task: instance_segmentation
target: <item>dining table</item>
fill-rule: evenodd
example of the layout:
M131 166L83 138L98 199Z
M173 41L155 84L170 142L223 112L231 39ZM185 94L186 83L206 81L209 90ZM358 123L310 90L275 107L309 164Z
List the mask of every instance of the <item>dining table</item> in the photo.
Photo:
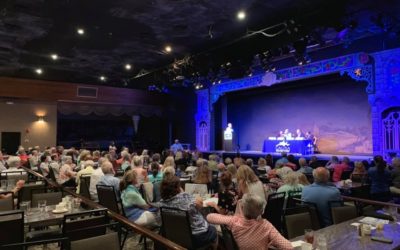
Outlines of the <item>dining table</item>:
M327 249L367 249L376 250L379 249L379 250L400 249L400 224L397 221L390 221L388 224L384 224L382 230L373 229L371 230L371 236L359 236L357 224L359 224L364 217L357 217L357 218L314 231L314 240L321 235L325 236ZM393 242L390 244L372 240L371 236L391 239ZM299 236L290 240L293 244L294 242L305 241L305 235Z
M29 211L25 211L24 218L24 223L26 226L35 227L43 227L47 226L58 225L62 223L64 215L81 212L86 211L88 210L86 209L81 207L81 206L77 208L70 208L68 211L61 213L55 211L56 207L55 205L50 205L43 209L39 209L38 207L30 208Z

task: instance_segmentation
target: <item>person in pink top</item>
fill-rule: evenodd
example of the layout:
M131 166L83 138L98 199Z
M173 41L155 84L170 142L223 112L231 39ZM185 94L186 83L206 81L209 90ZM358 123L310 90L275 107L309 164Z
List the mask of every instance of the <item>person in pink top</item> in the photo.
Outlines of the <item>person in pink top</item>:
M243 194L243 196L240 204L243 212L243 216L239 215L230 216L212 213L207 216L207 221L213 224L227 225L231 231L240 250L266 250L272 247L282 250L289 250L293 249L292 244L278 232L271 223L261 217L266 202L258 196L250 193Z
M333 182L336 182L341 180L342 173L345 171L350 171L351 169L350 164L350 160L348 157L344 157L341 163L340 163L333 165L333 173L332 178Z

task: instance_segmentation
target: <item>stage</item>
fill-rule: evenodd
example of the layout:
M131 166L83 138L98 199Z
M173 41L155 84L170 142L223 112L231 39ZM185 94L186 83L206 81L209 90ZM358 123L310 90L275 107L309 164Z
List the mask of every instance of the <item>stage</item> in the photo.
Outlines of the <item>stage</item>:
M264 157L268 154L272 154L274 161L282 156L280 153L273 152L267 153L269 152L253 151L229 151L217 150L215 151L203 151L204 156L207 157L211 154L216 154L221 156L224 158L228 157L233 158L239 153L241 157L245 159L252 158L255 162L260 157ZM373 154L361 154L357 155L349 154L334 154L340 158L341 159L346 156L350 158L351 161L361 161L366 160L371 163L373 159ZM303 157L309 160L312 156L316 156L319 161L324 162L330 160L333 154L309 154L305 155L297 154L293 154L296 159Z

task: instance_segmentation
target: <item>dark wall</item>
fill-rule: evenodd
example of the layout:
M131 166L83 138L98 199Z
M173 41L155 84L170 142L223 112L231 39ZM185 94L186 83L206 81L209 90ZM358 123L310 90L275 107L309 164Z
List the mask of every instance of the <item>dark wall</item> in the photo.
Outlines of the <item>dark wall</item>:
M136 151L140 151L144 148L159 152L167 145L167 123L165 117L147 117L141 116L140 119L137 133L134 132L132 118L126 115L116 116L109 115L105 116L98 116L93 114L85 116L75 114L71 115L66 115L58 114L57 139L57 143L68 147L73 146L80 147L81 142L83 141L92 145L98 145L103 149L107 147L111 141L115 141L118 147L127 146Z
M287 128L293 132L298 128L304 131L311 131L319 138L318 145L321 152L334 154L349 153L371 153L372 149L370 108L365 90L366 84L354 81L346 77L332 75L285 84L281 86L277 85L272 87L228 94L228 122L232 122L240 145L242 150L262 150L263 140L271 136L276 136L280 130Z

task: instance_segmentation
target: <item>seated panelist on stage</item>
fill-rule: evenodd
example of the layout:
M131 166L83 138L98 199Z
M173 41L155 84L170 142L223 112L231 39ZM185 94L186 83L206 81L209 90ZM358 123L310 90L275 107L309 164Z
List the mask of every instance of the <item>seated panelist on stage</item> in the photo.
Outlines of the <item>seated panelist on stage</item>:
M282 135L282 137L286 138L287 139L291 139L292 137L292 133L289 132L289 129L285 129Z
M296 136L295 134L296 139L301 139L299 138L304 139L305 136L304 136L303 132L299 129L296 130Z

